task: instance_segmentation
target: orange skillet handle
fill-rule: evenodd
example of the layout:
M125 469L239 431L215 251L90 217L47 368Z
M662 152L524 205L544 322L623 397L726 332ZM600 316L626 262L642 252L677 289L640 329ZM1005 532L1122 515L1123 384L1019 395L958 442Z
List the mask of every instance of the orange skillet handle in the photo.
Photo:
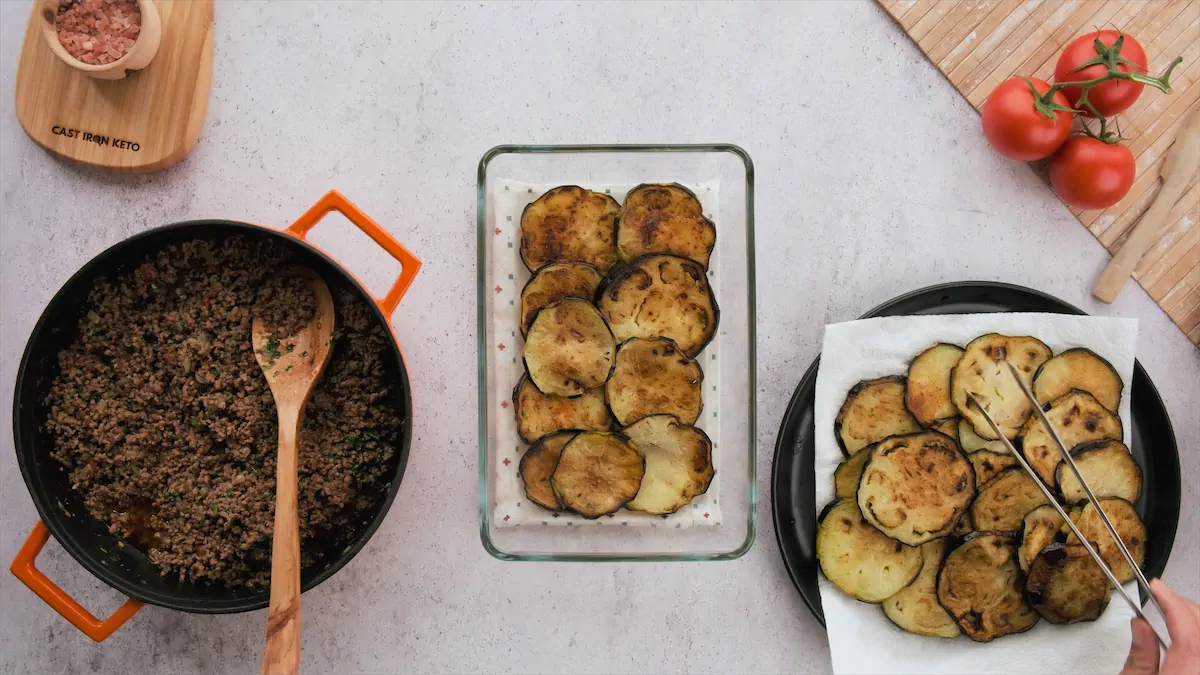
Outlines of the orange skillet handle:
M86 635L99 643L107 638L143 607L143 603L130 598L108 618L100 621L34 566L37 557L49 539L50 532L40 519L10 566L10 571L52 608Z
M306 240L306 233L331 211L337 211L348 219L401 264L401 272L385 296L375 300L382 311L389 319L418 273L421 261L388 233L372 219L335 189L326 194L294 223L287 228L286 232L302 240Z

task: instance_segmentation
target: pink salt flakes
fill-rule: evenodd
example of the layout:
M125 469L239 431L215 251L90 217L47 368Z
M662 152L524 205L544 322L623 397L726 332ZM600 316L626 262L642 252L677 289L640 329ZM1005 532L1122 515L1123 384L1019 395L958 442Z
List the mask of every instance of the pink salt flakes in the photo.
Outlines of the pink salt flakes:
M60 0L55 25L59 42L72 57L86 64L95 65L109 64L123 57L134 44L140 33L141 15L137 0Z

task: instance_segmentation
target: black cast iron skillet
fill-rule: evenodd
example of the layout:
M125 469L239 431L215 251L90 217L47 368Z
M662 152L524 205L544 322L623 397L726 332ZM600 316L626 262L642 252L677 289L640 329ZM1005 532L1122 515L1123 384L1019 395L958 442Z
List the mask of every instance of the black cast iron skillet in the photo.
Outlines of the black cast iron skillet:
M13 415L15 445L20 469L45 527L76 560L99 579L136 601L197 613L235 613L268 606L269 590L191 583L165 576L130 542L119 546L118 538L88 514L79 495L69 487L67 471L50 456L52 439L45 428L47 391L58 370L57 353L74 338L82 303L97 277L111 277L135 266L167 245L198 238L224 238L236 235L274 240L291 251L291 261L315 270L329 285L352 288L375 311L375 320L394 338L383 359L385 375L392 384L391 406L402 421L399 446L389 466L390 482L357 526L317 544L316 563L302 570L302 590L309 590L333 575L361 550L381 523L398 490L406 466L411 440L412 402L404 359L391 331L389 317L418 270L421 262L342 196L332 191L285 232L245 223L220 220L182 222L152 229L120 242L96 256L66 282L43 311L27 343L17 375ZM303 239L306 232L329 211L338 210L393 255L404 269L385 299L377 300L340 264ZM56 609L94 639L102 640L141 605L137 603L113 626L92 617L32 566L46 532L39 526L13 563L12 571Z
M814 481L814 399L819 358L813 362L795 390L778 433L772 472L772 514L778 543L789 577L818 621L825 623L817 582L818 566L815 550L817 515ZM1131 450L1144 472L1144 488L1136 507L1148 530L1144 571L1149 579L1162 575L1171 550L1178 522L1181 494L1178 449L1165 406L1141 364L1135 362L1132 385L1129 389L1131 408ZM1019 286L992 282L963 282L927 287L889 300L859 318L904 315L1004 312L1044 312L1083 315L1084 311L1044 293Z

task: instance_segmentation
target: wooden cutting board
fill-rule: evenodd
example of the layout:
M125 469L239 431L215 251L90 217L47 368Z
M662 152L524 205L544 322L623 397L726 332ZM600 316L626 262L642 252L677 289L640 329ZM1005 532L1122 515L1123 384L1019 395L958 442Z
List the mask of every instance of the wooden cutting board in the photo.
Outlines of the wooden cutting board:
M1050 81L1060 49L1076 36L1097 29L1115 27L1138 38L1148 55L1150 72L1157 75L1178 55L1185 60L1174 72L1171 95L1147 88L1132 108L1119 116L1120 128L1135 157L1138 177L1126 198L1106 210L1072 212L1111 251L1115 251L1158 191L1163 158L1185 113L1200 102L1200 0L876 0L971 104L979 109L994 86L1014 74L1035 76ZM1141 261L1133 276L1195 344L1200 345L1200 181L1194 181L1170 214L1163 236Z
M183 159L196 144L205 116L211 83L213 0L156 0L162 24L162 40L156 56L146 68L120 80L107 81L90 78L59 60L45 43L41 32L42 16L39 3L34 2L18 64L15 101L18 120L29 137L47 151L71 161L101 169L138 173L164 169Z

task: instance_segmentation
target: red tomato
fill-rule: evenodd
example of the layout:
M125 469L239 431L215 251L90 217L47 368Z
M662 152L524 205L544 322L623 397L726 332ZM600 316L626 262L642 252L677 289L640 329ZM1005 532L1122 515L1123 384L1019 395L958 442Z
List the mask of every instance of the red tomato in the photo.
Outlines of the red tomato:
M1099 78L1109 73L1104 64L1095 64L1079 70L1075 70L1081 64L1098 56L1094 43L1098 37L1102 44L1111 47L1121 35L1120 31L1108 29L1093 32L1080 36L1066 46L1056 64L1054 78L1057 83L1084 81ZM1127 80L1113 80L1091 87L1087 100L1101 116L1109 117L1130 108L1144 89L1144 84ZM1131 35L1126 35L1119 55L1137 66L1137 70L1144 73L1147 69L1147 57L1141 45ZM1094 116L1087 106L1080 108L1076 105L1082 92L1080 87L1067 87L1062 90L1073 108L1079 109L1086 116ZM1122 72L1129 72L1134 69L1124 64L1118 64L1117 69Z
M982 109L983 132L989 142L998 153L1011 159L1026 161L1038 160L1049 156L1065 142L1070 131L1073 114L1063 111L1055 111L1052 118L1048 118L1035 108L1033 94L1025 78L1012 77L1000 84L989 96ZM1036 78L1028 78L1034 85L1039 93L1044 94L1050 87L1049 83ZM1068 102L1060 91L1054 97L1054 101L1065 107Z
M1135 160L1130 150L1124 144L1118 143L1109 144L1087 136L1077 136L1068 140L1055 155L1050 164L1050 181L1055 192L1069 205L1082 209L1099 209L1106 208L1118 202L1127 194L1135 179Z

